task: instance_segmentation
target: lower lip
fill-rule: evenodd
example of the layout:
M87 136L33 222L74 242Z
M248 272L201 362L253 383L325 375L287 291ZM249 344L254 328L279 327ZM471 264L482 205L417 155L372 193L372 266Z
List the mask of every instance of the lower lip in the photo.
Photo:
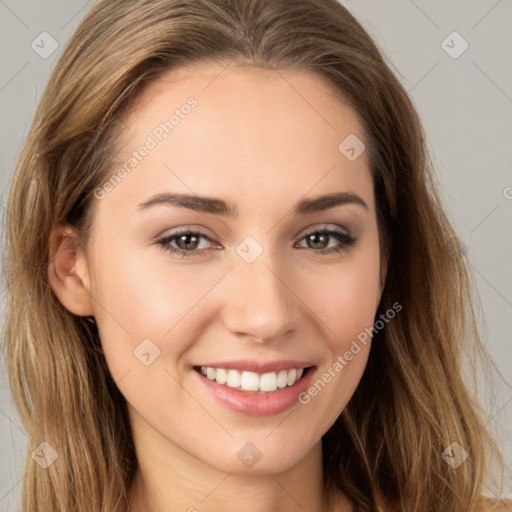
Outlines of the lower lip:
M266 416L275 415L285 411L292 407L298 403L298 395L305 391L308 387L316 367L311 367L301 379L291 386L276 390L275 392L265 393L244 392L216 382L209 379L194 369L193 372L197 375L208 390L216 399L230 409L243 414L253 416Z

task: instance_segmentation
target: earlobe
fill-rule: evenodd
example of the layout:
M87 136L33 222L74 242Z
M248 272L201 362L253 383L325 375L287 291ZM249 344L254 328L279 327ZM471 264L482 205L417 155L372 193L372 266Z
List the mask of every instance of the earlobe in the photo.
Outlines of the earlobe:
M76 231L67 224L59 224L53 228L50 238L50 261L48 267L48 277L50 285L59 300L71 313L81 316L93 316L92 301L91 302L89 272L84 251L79 245Z

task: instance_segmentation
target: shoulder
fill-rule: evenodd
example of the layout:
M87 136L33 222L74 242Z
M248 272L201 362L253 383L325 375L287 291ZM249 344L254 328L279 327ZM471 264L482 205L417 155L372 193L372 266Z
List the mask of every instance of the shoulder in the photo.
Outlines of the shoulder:
M479 512L512 512L512 500L503 498L499 500L485 497L481 497L479 501Z

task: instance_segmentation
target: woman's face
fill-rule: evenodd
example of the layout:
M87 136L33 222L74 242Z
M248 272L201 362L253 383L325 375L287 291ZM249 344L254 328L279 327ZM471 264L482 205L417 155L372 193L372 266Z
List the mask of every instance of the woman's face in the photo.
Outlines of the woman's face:
M380 298L380 260L373 186L360 122L352 110L338 100L320 77L304 72L274 71L209 63L174 71L148 87L123 121L127 124L118 166L110 175L109 182L95 191L93 226L86 253L88 280L93 309L110 371L127 401L135 440L141 446L159 447L153 455L178 453L227 472L277 471L289 468L308 454L341 413L358 385L366 364L370 345L356 340L372 324ZM338 199L318 199L335 193Z

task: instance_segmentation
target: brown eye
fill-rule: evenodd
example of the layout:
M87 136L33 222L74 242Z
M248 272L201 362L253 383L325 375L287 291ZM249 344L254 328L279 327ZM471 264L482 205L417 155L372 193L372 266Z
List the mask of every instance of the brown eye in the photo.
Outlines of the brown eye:
M195 250L199 244L200 237L193 233L183 234L176 237L176 244L180 249L187 250Z
M329 238L331 236L321 233L312 233L314 234L307 235L306 238L308 242L308 247L315 249L323 249L327 247Z
M327 254L333 252L341 252L356 242L357 238L349 233L339 230L331 230L324 229L307 233L301 240L306 240L307 247L301 246L300 247L312 249L321 254ZM338 244L329 246L329 239L334 239L338 241Z
M204 234L199 232L194 232L187 230L172 233L156 240L156 244L163 246L164 249L170 252L184 257L189 256L195 256L200 255L208 249L208 242L212 243L211 238ZM203 240L207 240L206 247L201 242Z

